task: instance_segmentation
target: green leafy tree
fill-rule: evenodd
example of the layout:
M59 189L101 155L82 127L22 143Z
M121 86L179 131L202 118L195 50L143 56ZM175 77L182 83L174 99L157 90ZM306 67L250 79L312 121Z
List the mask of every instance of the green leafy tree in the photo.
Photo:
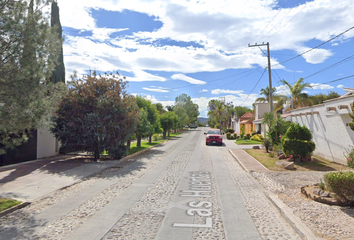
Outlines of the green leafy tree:
M61 82L65 83L65 67L63 57L63 53L62 42L60 45L60 49L58 53L58 61L55 65L55 68L50 79L50 81L54 83ZM54 29L57 35L57 38L62 40L63 42L62 33L62 27L60 21L59 12L59 8L57 2L54 0L52 1L51 10L51 25Z
M328 100L340 97L341 96L337 93L332 91L330 91L327 95L322 93L314 94L316 95L309 96L310 101L310 105L314 105L321 104L325 101Z
M160 114L162 114L166 112L166 111L161 103L156 103L155 105Z
M47 124L51 113L54 112L60 99L65 92L66 88L64 84L52 84L48 80L51 75L57 60L57 55L61 41L54 33L54 29L49 26L48 21L42 11L43 8L48 5L48 1L37 0L34 4L34 1L17 0L19 1L0 1L0 58L0 144L0 155L5 154L7 149L17 147L27 140L31 131Z
M163 130L163 138L166 139L166 136L169 131L174 128L175 118L176 116L174 112L167 112L162 115L161 115L160 119L161 127Z
M140 118L140 122L138 126L136 134L137 136L137 146L140 147L141 145L141 138L145 136L149 136L149 143L151 143L152 138L152 134L160 132L160 126L159 113L155 105L151 103L151 101L143 97L137 95L136 100L137 104L142 111L141 114Z
M64 98L53 120L53 127L52 131L65 147L70 147L76 150L82 150L94 153L95 160L99 158L101 153L106 150L111 154L118 158L122 156L126 153L125 142L130 139L135 130L140 114L139 109L133 96L127 94L125 90L127 82L123 81L123 79L114 75L106 75L102 76L98 75L94 72L93 75L85 76L81 79L71 82L68 95Z
M238 119L239 118L245 114L247 112L252 112L252 109L248 108L249 107L236 106L234 110L235 115Z
M180 118L181 122L186 125L190 123L196 123L197 119L199 115L199 106L196 104L194 104L190 97L186 94L184 93L176 97L175 101L174 110L179 118Z

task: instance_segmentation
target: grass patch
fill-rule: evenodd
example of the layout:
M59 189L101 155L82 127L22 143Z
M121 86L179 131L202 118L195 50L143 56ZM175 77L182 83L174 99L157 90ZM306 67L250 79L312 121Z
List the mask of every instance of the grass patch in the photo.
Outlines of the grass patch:
M0 212L15 206L21 203L20 201L10 199L6 199L0 198Z
M258 145L262 144L262 142L254 140L244 139L237 139L236 142L237 145Z
M128 155L130 155L143 150L164 142L169 139L173 139L172 138L177 136L181 134L182 133L170 133L170 136L166 136L166 139L163 139L161 134L157 141L153 141L150 143L149 144L147 140L141 142L141 147L137 147L137 143L135 142L131 143L131 146L129 152L128 150Z
M310 162L295 162L295 167L296 171L336 171L351 170L350 168L344 165L326 160L315 156L316 160L318 161ZM256 159L263 165L270 170L277 171L286 171L282 166L278 165L276 165L276 162L280 160L279 159L275 157L271 157L270 158L269 153L267 153L265 149L245 149L246 152ZM276 153L274 153L274 156L276 156Z

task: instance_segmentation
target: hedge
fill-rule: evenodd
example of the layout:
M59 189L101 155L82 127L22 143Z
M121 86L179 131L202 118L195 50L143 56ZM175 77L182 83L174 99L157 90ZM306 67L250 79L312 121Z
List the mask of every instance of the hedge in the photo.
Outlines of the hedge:
M328 190L335 193L341 200L350 201L354 201L354 172L332 172L324 175L324 178L325 184Z

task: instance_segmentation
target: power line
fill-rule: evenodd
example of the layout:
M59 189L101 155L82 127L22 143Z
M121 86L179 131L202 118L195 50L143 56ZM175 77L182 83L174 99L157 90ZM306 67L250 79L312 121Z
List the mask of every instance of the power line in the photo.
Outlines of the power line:
M252 93L253 91L260 81L265 73L267 69L268 68L264 69L264 70L261 76L251 91L244 101L240 104L240 106L244 104L244 103Z
M334 80L333 80L323 83L320 84L326 84L334 82L340 81L345 79L354 77L354 75L350 75L352 76L349 76L341 78Z
M346 62L350 61L354 59L354 54L344 59L329 66L324 68L323 69L316 72L304 78L305 79L309 78L320 73L328 70L335 67L340 65Z
M304 52L289 59L274 65L272 66L276 66L292 60L305 54L325 44L346 33L351 30L354 29L354 26L350 28L339 34L324 42L315 47L312 48Z

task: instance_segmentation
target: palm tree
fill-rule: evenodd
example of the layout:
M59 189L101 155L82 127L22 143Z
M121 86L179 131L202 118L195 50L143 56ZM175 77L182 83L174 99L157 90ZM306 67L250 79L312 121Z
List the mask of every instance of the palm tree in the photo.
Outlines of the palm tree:
M281 83L285 84L290 92L291 97L292 101L292 108L294 109L298 107L300 107L307 106L309 102L309 98L308 94L304 93L303 92L305 88L312 88L312 87L309 83L305 83L303 78L300 78L293 86L290 84L285 80L281 80Z
M273 95L273 100L277 102L274 107L274 111L276 112L281 109L283 108L283 106L287 99L287 97L283 95L280 95L276 94L278 95ZM267 86L264 90L263 87L260 91L260 95L264 95L264 97L260 97L255 100L257 102L263 102L261 103L268 102L269 104L270 95L269 86ZM273 94L276 90L276 88L274 87L272 92Z
M260 95L262 95L265 97L260 97L255 100L257 102L263 102L261 103L268 102L269 104L270 94L270 90L268 85L265 89L263 87L260 91ZM273 89L272 93L274 93L276 90L276 88L271 88Z
M209 109L208 116L215 116L217 120L217 121L220 125L219 127L221 132L221 122L223 114L225 107L225 106L222 101L215 100L211 100L209 103Z

